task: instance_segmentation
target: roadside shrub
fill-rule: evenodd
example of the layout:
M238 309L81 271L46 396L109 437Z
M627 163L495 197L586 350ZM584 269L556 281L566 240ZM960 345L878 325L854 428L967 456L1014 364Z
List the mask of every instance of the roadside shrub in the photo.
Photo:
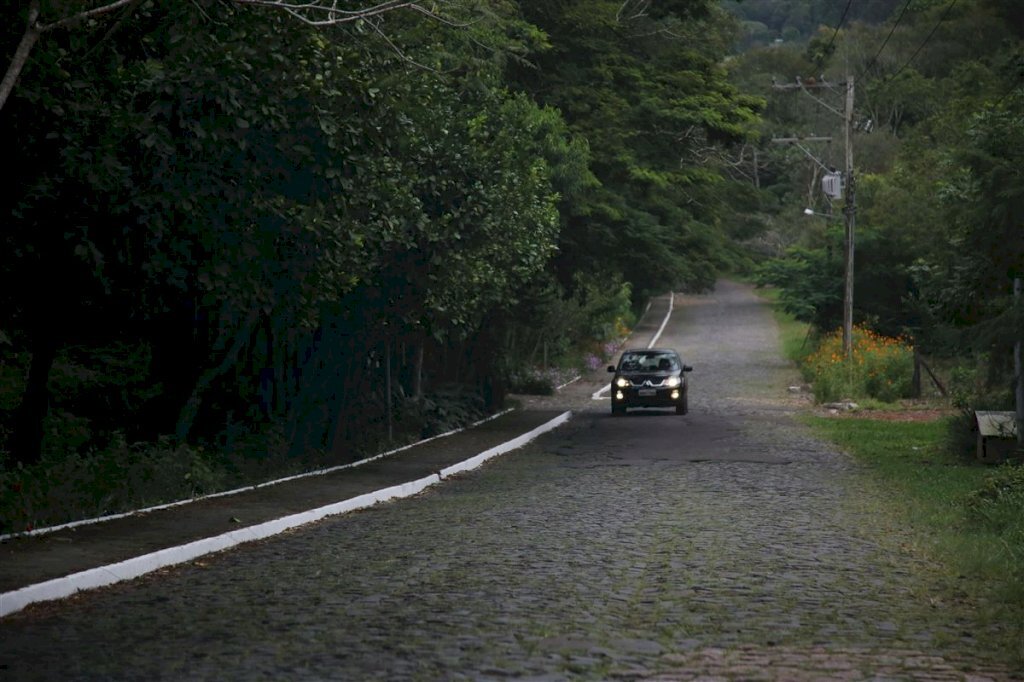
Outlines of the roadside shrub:
M553 395L556 388L587 372L602 372L605 367L615 362L627 339L630 331L624 318L618 317L603 331L613 336L592 339L579 345L574 354L568 353L559 359L559 363L565 366L544 368L534 367L522 367L512 370L508 378L510 392L525 395Z
M0 533L19 532L78 519L120 512L156 504L194 497L221 489L228 475L224 462L198 448L172 444L166 440L156 443L128 444L118 435L111 446L103 450L86 454L73 453L47 457L32 467L12 467L0 471Z
M986 379L988 362L986 357L978 356L972 365L954 367L950 374L949 391L951 404L958 410L957 414L948 420L948 427L946 441L947 449L965 458L974 459L976 450L977 432L975 412L989 410L1000 411L1013 409L1013 395L1011 390L1005 386L991 386Z
M1001 536L1005 549L1011 553L1014 560L1024 559L1024 465L1009 463L1000 466L986 476L981 486L968 495L965 502L968 518L986 529Z
M620 318L615 320L614 326L611 330L612 335L601 340L592 342L583 356L583 371L601 372L610 364L615 364L621 351L624 347L631 330L626 326L625 321Z
M212 444L210 448L177 444L167 437L156 442L128 443L120 432L105 447L85 452L53 452L31 467L16 465L0 450L0 534L23 532L37 528L187 499L362 458L392 446L381 423L368 423L343 460L321 450L311 450L298 456L290 454L290 442L276 429L235 438L231 444ZM482 396L461 386L443 386L420 401L405 400L397 403L395 427L400 440L414 440L450 431L485 417L487 413Z
M486 416L487 412L483 398L477 393L466 390L461 386L453 385L439 388L425 397L418 407L421 424L420 433L421 437L429 437L463 427Z
M842 330L838 330L823 337L816 351L806 358L804 366L805 377L812 382L815 398L819 402L829 402L844 399L871 398L886 402L891 402L911 395L913 371L913 348L905 341L898 338L885 337L863 327L855 327L853 331L852 357L847 361L842 350Z
M557 379L553 372L534 368L532 369L522 369L512 375L509 380L510 392L525 395L553 395Z

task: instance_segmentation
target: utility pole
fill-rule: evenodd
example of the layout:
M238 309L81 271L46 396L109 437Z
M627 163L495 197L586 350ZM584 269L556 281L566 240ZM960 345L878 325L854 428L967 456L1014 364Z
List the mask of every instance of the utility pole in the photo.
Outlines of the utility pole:
M846 83L845 114L845 177L846 183L844 212L845 218L845 271L843 321L843 352L847 360L852 359L853 331L854 262L855 243L854 239L855 217L856 212L852 138L854 95L854 77L848 74Z
M820 80L797 78L795 83L778 84L773 82L773 89L784 91L802 91L828 110L844 119L845 153L844 194L845 238L844 242L845 264L843 318L843 354L848 361L852 357L853 331L854 263L855 242L854 238L856 209L855 198L855 184L852 146L854 106L854 79L852 75L846 75L845 106L843 111L838 110L811 94L811 90L823 88L834 89L833 84ZM810 137L806 138L776 138L771 141L794 143L798 146L800 141L824 141L832 138ZM799 147L821 166L826 167L804 148Z
M1024 358L1022 358L1022 343L1019 335L1014 346L1014 363L1016 376L1015 397L1015 412L1018 448L1024 450ZM1014 301L1019 311L1022 295L1022 279L1018 276L1014 281ZM1018 334L1022 333L1018 328Z

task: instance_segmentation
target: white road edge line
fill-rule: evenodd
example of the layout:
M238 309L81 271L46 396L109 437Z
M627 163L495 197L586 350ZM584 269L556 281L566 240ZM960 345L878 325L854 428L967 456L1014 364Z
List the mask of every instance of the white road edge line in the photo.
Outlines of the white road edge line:
M516 438L481 453L471 458L441 470L438 475L442 480L456 474L474 469L478 467L488 460L512 450L519 448L535 438L539 435L555 428L566 422L572 415L571 411L567 411L555 418Z
M560 390L574 383L582 378L581 375L577 375L568 381L556 387L555 390Z
M652 348L657 342L664 330L672 314L674 305L674 292L670 292L670 299L667 313L659 329L646 348ZM611 389L611 384L609 383L591 395L593 400L599 400L603 399L603 394ZM648 303L648 310L650 305Z
M220 551L245 543L266 538L296 527L317 521L329 516L341 514L395 499L412 496L454 474L477 468L487 460L524 445L538 436L563 424L571 418L572 412L568 411L518 437L435 474L410 482L393 486L328 505L174 547L167 548L116 563L76 573L0 594L0 618L21 610L31 603L60 599L84 590L100 587L135 578L161 568L186 562L207 554Z
M509 408L464 427L440 434L351 463L303 473L226 491L218 492L136 510L97 517L26 531L0 535L0 541L21 537L28 537L46 534L58 531L147 513L189 504L197 501L233 495L244 492L304 478L329 474L341 470L357 467L431 441L449 436L498 418L510 412L515 408Z

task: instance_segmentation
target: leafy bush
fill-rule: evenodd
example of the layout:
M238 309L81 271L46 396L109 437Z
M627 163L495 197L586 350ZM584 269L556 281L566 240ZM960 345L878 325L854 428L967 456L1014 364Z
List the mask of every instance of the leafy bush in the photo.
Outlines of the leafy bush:
M120 433L105 447L82 454L74 451L55 451L34 466L24 467L4 460L0 451L0 534L16 532L187 499L350 461L394 446L396 442L410 442L463 427L487 415L481 395L460 385L443 387L419 401L404 399L396 403L396 441L389 441L381 420L365 424L360 441L345 452L345 459L317 449L293 455L283 432L275 428L238 435L229 443L211 444L209 449L176 444L166 437L155 443L128 443Z
M465 426L484 417L487 413L483 398L479 394L459 385L448 385L428 394L420 401L404 400L397 415L398 421L397 427L409 431L411 427L416 427L419 437L430 437Z
M824 337L816 351L807 357L803 368L807 379L812 381L815 398L819 403L843 399L872 398L888 403L911 395L913 371L913 350L907 342L901 339L882 336L864 328L854 327L852 355L848 360L844 355L842 347L842 331L838 330Z
M518 359L521 365L510 370L507 378L510 392L526 395L552 395L558 386L564 384L582 372L596 372L613 362L629 335L632 316L625 307L628 302L629 287L622 287L616 297L603 299L604 305L585 309L581 307L579 312L586 312L587 325L576 328L570 344L561 346L559 353L551 359L551 363L558 366L536 367L536 352L529 359L523 358ZM514 364L516 359L512 358L510 364Z
M205 494L221 489L229 475L227 465L218 457L184 445L174 445L165 440L157 443L129 444L119 436L109 448L85 455L73 453L45 458L33 467L16 467L0 470L0 532L19 532L45 525L57 524L77 519L114 513Z
M510 377L510 392L526 395L553 395L555 390L554 378L550 373L535 369L530 370L521 370Z
M973 365L956 367L950 372L949 393L952 406L958 409L957 414L948 420L946 446L948 450L966 458L973 459L975 455L977 438L977 428L975 412L981 410L989 410L1000 411L1013 409L1013 393L1007 386L992 386L987 378L988 372L988 359L983 356L975 358Z
M982 485L967 496L965 503L968 518L985 529L999 535L1005 550L1010 553L1015 565L1021 568L1021 562L1024 558L1024 465L1009 463L1001 466L986 476ZM1020 569L1024 574L1024 566Z

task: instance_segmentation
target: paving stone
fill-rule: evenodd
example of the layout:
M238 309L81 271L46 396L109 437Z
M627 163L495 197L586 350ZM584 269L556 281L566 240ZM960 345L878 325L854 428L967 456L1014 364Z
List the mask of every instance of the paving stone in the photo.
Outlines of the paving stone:
M874 482L850 457L817 440L795 418L805 398L784 391L794 381L791 368L779 361L773 320L746 289L728 285L712 295L681 301L680 323L669 326L660 343L678 348L693 366L689 416L643 412L612 420L606 404L590 400L598 378L575 383L571 392L554 398L578 410L573 421L537 442L415 497L325 521L282 536L207 558L205 568L187 566L78 597L56 608L31 609L0 621L0 677L15 680L388 680L492 679L809 680L1009 680L1015 677L1005 663L982 658L976 641L988 641L992 631L950 600L949 608L935 609L913 595L949 593L943 577L907 549L910 530L890 527L877 513L882 498Z

